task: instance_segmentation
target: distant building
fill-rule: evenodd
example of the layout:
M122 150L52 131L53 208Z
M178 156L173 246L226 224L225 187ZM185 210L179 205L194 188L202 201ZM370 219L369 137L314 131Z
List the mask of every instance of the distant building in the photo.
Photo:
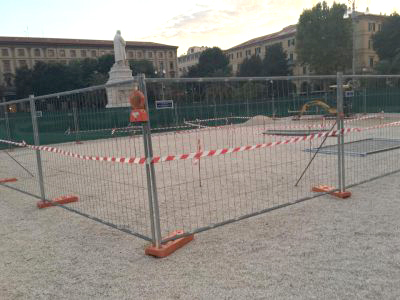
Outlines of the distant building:
M203 47L193 46L188 49L187 53L182 55L178 57L178 71L179 77L185 76L188 72L190 67L195 65L198 64L200 55L201 53L202 52L208 48L208 47L201 46Z
M359 13L357 11L355 19L355 53L356 51L355 71L357 74L368 73L372 72L373 68L379 60L379 57L373 49L372 35L381 30L382 24L385 18L385 15L378 15Z
M256 38L250 40L224 51L229 58L233 73L236 74L240 65L246 57L250 57L253 55L259 55L262 59L265 56L267 47L277 43L281 44L284 51L286 52L290 67L294 76L306 75L312 73L308 66L302 66L298 61L295 49L296 39L296 29L297 25L291 25L282 29L281 31ZM380 30L385 16L360 13L356 13L355 23L355 51L356 55L355 69L357 74L368 73L372 71L379 59L376 53L373 49L372 40L372 35ZM348 73L351 73L352 67L351 64L348 69Z
M38 61L51 62L56 62L66 64L73 60L89 58L96 58L106 54L113 54L113 41L109 40L93 40L71 39L45 38L9 37L0 37L0 85L4 85L9 94L15 93L14 82L14 78L17 68L25 66L32 68ZM177 77L177 46L173 46L149 42L126 41L126 52L128 60L138 60L145 59L151 61L155 69L164 73L166 77Z
M294 75L301 75L304 69L296 64L295 42L296 32L296 25L290 25L278 32L252 39L224 51L230 60L230 64L232 68L233 74L236 74L240 65L247 56L249 58L253 55L257 55L264 58L268 47L274 44L281 44L283 49L287 54L289 61L291 67ZM308 72L304 70L306 74Z

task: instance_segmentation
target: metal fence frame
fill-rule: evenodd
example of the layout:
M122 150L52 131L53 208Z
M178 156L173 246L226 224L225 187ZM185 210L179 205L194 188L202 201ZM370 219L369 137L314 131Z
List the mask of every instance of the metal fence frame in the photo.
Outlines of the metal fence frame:
M345 75L339 73L335 76L299 76L279 77L245 78L236 77L228 78L145 78L143 74L132 80L120 83L131 83L137 81L139 84L139 89L143 91L146 99L146 108L149 113L149 106L147 94L147 85L150 83L181 83L196 82L200 83L207 82L236 82L251 81L255 80L260 81L269 81L305 79L332 79L336 80L337 86L337 116L336 120L338 133L337 138L337 164L338 176L337 180L338 186L334 191L344 192L347 188L399 172L400 169L362 181L358 183L346 184L346 172L344 148L344 122L343 99L344 94L343 87L344 80L348 80L376 78L400 78L400 76L388 75ZM159 206L156 173L153 161L152 128L150 122L141 124L142 128L144 151L146 160L145 165L146 175L147 191L148 195L151 233L151 238L128 229L120 228L111 223L70 208L68 206L60 205L59 206L94 220L152 242L154 246L159 247L164 243L182 237L238 221L284 207L302 202L328 193L321 193L310 196L292 200L286 203L263 209L256 212L247 213L240 216L217 223L210 224L172 237L162 238L162 235ZM99 89L108 87L111 85L102 85L83 89L54 94L11 101L4 103L0 103L0 107L29 101L32 123L34 146L40 146L40 134L38 127L35 101L68 95L81 92L88 92ZM36 154L36 165L38 177L38 183L40 195L35 195L22 191L20 191L34 196L44 201L52 201L46 197L46 185L44 180L41 154L40 150L35 150ZM11 140L10 133L10 128L7 109L5 115L6 137ZM364 100L365 113L367 108L366 100ZM75 127L79 128L79 124L75 121ZM11 185L2 184L12 189ZM366 92L364 92L364 98L366 98Z

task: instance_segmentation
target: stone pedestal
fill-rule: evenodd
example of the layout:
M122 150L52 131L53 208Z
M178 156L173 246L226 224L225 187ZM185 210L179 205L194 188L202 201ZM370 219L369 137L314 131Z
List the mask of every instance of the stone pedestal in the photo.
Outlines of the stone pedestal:
M109 79L106 85L113 84L112 86L106 87L107 96L108 102L106 108L119 107L126 107L130 106L129 99L129 95L133 88L132 83L118 84L117 83L122 81L133 80L132 72L129 66L128 61L119 61L114 64L109 72Z

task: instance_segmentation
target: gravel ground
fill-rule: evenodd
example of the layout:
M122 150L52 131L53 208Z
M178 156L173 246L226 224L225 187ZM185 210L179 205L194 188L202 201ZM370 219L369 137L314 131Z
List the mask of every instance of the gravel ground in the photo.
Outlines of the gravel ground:
M146 242L59 208L39 210L35 206L35 199L0 186L0 299L220 299L262 299L266 298L341 299L400 299L400 189L399 184L400 174L396 174L352 188L353 197L347 200L338 200L329 196L324 196L296 205L196 235L195 240L166 259L157 259L143 255Z

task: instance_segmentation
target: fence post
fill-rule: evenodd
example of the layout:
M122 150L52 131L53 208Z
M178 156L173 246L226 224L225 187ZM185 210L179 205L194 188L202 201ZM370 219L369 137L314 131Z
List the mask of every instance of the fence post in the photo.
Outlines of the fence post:
M11 133L9 121L8 108L8 106L6 105L4 105L5 119L6 132L8 140L11 141ZM8 146L11 151L12 147L10 143L9 146Z
M79 122L77 112L77 103L75 101L73 102L72 103L73 116L74 122L75 140L76 143L81 143L80 140L81 139L79 131L80 131L79 126Z
M147 93L144 74L139 75L139 76L139 89L143 92L145 99L145 107L148 114L149 118L148 122L143 122L143 133L146 162L146 169L148 192L149 198L150 216L151 222L153 243L155 247L159 248L161 245L161 233L160 220L158 199L155 170L153 162L152 164L153 154L151 134L150 117L148 102Z
M30 107L32 122L33 134L34 142L35 146L40 146L39 129L38 131L37 117L35 104L34 95L29 95L30 101ZM42 163L40 150L35 150L36 154L36 158L38 174L40 192L40 196L42 201L46 201L45 197L45 193L43 176Z
M344 122L343 99L343 73L338 71L337 76L337 123L339 135L338 133L338 177L340 193L343 193L345 189L345 175L344 152L344 133L341 131L344 127Z

